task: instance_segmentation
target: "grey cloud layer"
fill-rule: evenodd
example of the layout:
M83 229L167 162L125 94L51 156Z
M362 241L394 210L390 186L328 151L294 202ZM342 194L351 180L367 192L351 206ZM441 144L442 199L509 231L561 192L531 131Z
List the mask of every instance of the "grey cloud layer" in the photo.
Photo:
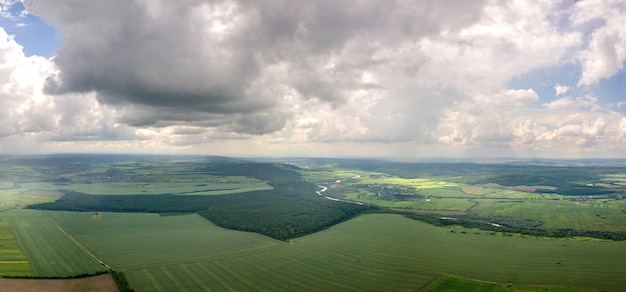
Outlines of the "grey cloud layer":
M152 149L167 147L191 147L212 141L241 142L242 150L252 145L296 145L353 142L366 144L447 145L455 147L490 146L508 148L556 149L566 144L599 149L620 149L626 140L626 118L584 90L622 70L626 54L626 7L614 1L427 1L387 0L337 1L273 0L269 1L61 0L57 1L25 0L28 11L39 16L61 31L61 46L50 60L39 59L46 69L32 70L32 87L44 92L30 101L15 96L28 96L28 87L19 94L0 89L0 95L7 97L0 105L18 110L6 111L0 137L41 132L43 139L59 141L124 141ZM577 84L554 84L557 96L540 96L528 87L510 91L506 83L516 76L544 68L559 68L566 63L582 69ZM19 71L21 67L10 62L25 57L11 41L10 51L0 51L0 63ZM0 72L0 78L9 78L13 73ZM569 96L573 92L584 92L579 96Z
M395 74L415 74L418 69L415 59L419 59L416 49L398 60L396 47L415 46L415 41L422 37L438 33L443 29L456 29L476 20L481 14L479 1L461 4L456 1L360 1L356 2L326 1L91 1L44 1L32 0L25 2L29 11L43 18L61 31L61 46L56 52L53 60L60 73L48 77L45 89L48 94L64 94L96 91L99 102L121 109L123 113L117 121L133 126L164 126L190 122L212 126L218 125L241 133L260 134L280 130L292 114L289 102L284 100L285 95L295 94L302 99L313 99L339 106L357 91L369 85L359 80L364 71L381 71L391 80ZM374 86L386 86L391 84L368 84ZM415 107L410 101L406 106Z

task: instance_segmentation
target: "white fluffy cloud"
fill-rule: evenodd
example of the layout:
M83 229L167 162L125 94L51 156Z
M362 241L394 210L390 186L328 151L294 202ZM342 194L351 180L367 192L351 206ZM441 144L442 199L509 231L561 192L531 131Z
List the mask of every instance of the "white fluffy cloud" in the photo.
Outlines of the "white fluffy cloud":
M41 76L50 72L51 66L47 60L38 56L25 57L22 52L22 47L14 41L13 37L8 35L4 30L0 28L0 84L3 84L0 88L0 136L5 136L45 131L55 128L57 122L54 115L50 115L51 110L54 106L53 102L41 92Z
M556 84L554 88L555 90L555 95L557 96L562 95L568 92L570 88L569 86L564 85Z
M597 84L600 79L609 77L623 69L623 64L626 59L626 1L582 1L576 4L573 16L573 20L575 24L582 26L598 21L603 22L604 25L594 30L591 34L588 47L579 54L583 70L578 85L592 85Z
M563 154L574 155L591 151L594 155L602 155L604 151L612 151L623 148L625 123L622 114L602 107L594 96L566 97L541 105L536 105L537 96L533 90L509 90L492 97L477 96L472 100L458 104L447 112L440 124L440 131L447 134L439 137L439 142L467 147L490 147L494 145L507 145L513 153L521 150L530 151L555 153L559 151Z
M95 94L71 94L59 96L53 96L46 94L43 90L45 79L49 74L54 74L56 70L50 60L39 56L26 57L23 53L21 46L0 27L0 94L0 135L5 145L10 145L12 136L27 140L29 144L38 144L31 141L65 140L133 139L125 127L115 123L109 109L99 104L95 98ZM11 147L20 148L19 144ZM11 152L11 148L6 151Z
M498 147L514 151L525 148L558 152L566 144L577 150L623 148L626 132L622 115L603 106L603 99L584 90L622 70L626 54L626 15L623 1L534 2L520 1L395 1L371 0L350 3L350 9L335 1L305 1L277 0L261 3L233 0L195 1L134 0L130 1L26 0L26 9L60 30L61 45L52 58L25 57L19 45L9 36L0 34L0 112L0 134L7 143L11 139L44 141L58 148L109 151L129 148L155 152L177 150L236 155L253 146L258 154L281 154L292 145L304 152L341 146L361 153L382 149L383 145L400 145L405 150L415 145L437 150L447 147ZM532 89L510 90L506 85L514 77L545 68L553 68L572 63L581 68L578 84L557 83L554 87L555 96L541 96Z
M525 123L522 109L538 99L537 94L532 90L509 90L500 92L494 96L477 95L471 100L459 103L447 111L440 124L440 132L444 134L438 138L440 142L459 145L477 145L493 143L508 143L516 138L514 129L517 127L520 121Z

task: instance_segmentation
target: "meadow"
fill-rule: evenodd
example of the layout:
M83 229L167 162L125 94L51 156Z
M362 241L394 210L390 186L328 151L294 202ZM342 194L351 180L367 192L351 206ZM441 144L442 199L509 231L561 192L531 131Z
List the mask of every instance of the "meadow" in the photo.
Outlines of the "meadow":
M246 182L240 183L236 182L224 183L197 183L193 182L165 183L156 182L148 183L113 182L104 184L74 184L62 187L62 191L72 191L94 195L131 195L135 194L148 195L162 195L166 194L185 195L222 195L246 192L260 190L271 190L272 187L262 182ZM51 189L59 189L59 186L51 186Z
M31 204L51 202L61 197L64 194L58 190L58 186L52 186L52 184L46 183L23 183L15 185L11 182L12 187L11 188L0 190L0 211L4 210L8 210L16 208L23 208Z
M153 214L107 213L94 220L89 213L43 211L74 238L115 269L125 271L131 285L139 291L191 291L211 287L215 290L308 290L312 291L345 290L371 290L414 291L426 286L441 275L451 275L478 280L529 286L540 285L569 287L578 292L585 288L618 291L625 289L626 266L622 264L626 256L626 242L562 239L534 239L497 235L484 231L436 227L397 215L383 214L363 215L320 232L288 241L280 241L256 234L224 229L216 226L196 215L170 216L163 217Z
M460 176L461 170L445 169L422 178L417 173L411 174L401 171L402 177L390 174L389 166L384 167L389 173L367 166L368 171L362 171L364 167L352 161L350 169L338 168L340 162L335 165L326 163L315 166L310 162L302 165L302 175L307 179L328 188L326 195L334 197L397 210L444 216L448 216L451 212L496 223L501 218L514 218L542 222L541 229L570 229L603 232L626 232L626 202L623 198L626 194L626 169L605 169L603 173L598 170L576 182L568 182L563 188L574 193L558 193L559 188L544 183L552 182L552 176L561 174L545 172L544 167L536 167L540 173L545 173L546 179L537 179L537 185L521 184L501 185L502 179L495 174L484 170L488 165ZM583 187L599 187L602 191L594 191L589 195L580 195L578 190ZM510 171L506 169L497 169L503 177L508 178L521 171L516 168ZM587 168L579 168L583 173ZM528 177L527 172L521 175Z

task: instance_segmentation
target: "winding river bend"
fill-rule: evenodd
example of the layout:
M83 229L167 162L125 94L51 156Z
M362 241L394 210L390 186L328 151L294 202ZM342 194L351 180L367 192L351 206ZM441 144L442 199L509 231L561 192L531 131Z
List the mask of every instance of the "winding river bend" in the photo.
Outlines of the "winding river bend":
M329 200L336 201L351 203L360 205L364 205L363 203L359 202L352 201L335 198L323 195L323 193L329 188L322 185L319 185L317 186L321 188L319 191L316 191L316 194L325 198Z

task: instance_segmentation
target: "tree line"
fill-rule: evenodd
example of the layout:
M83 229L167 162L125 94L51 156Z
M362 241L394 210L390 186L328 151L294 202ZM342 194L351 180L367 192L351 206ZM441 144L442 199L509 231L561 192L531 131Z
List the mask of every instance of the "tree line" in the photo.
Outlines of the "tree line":
M498 217L488 218L468 217L460 216L453 219L430 215L423 215L406 212L397 212L408 218L425 222L437 226L460 226L466 228L473 228L490 231L506 233L516 233L529 236L562 238L575 237L588 237L619 241L626 240L626 232L618 232L591 230L577 230L568 228L546 229L537 227L540 221Z
M299 174L290 166L260 163L224 162L207 166L201 169L211 174L230 175L245 175L266 180L275 189L217 196L195 195L89 195L67 190L64 195L54 202L31 205L26 208L35 209L93 212L130 212L171 214L196 213L221 227L237 230L255 232L281 240L297 237L313 233L354 217L363 212L377 207L328 200L315 194L317 188L315 184L302 180Z

